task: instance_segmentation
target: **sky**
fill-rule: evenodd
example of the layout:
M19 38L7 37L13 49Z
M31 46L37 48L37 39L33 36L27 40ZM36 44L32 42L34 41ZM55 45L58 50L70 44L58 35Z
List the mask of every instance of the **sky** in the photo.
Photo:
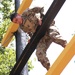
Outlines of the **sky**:
M74 22L75 18L75 9L74 11L75 7L74 9L75 5L75 0L66 0L66 1L55 18L55 24L58 28L60 33L63 37L63 38L67 40L68 44L69 42L72 38L74 36L75 30L75 20ZM43 67L42 66L40 63L40 61L39 63L35 54L36 51L34 51L34 52L30 58L31 61L32 59L32 63L34 67L34 69L29 72L29 75L45 75L47 72L47 70ZM63 49L60 45L53 43L52 43L48 49L47 52L47 57L49 58L51 65L53 64L56 59L63 50ZM67 65L60 75L75 75L75 55ZM46 13L46 12L53 1L54 0L33 0L32 4L31 4L30 8L37 6L44 7L45 11L44 13ZM34 61L34 58L36 58L36 61Z

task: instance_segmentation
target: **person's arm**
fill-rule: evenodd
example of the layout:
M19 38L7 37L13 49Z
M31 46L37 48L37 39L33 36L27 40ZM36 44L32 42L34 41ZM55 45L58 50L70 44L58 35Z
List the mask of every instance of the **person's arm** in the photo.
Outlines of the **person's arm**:
M35 13L43 13L44 11L44 7L35 7L30 10L33 11Z
M22 14L22 18L23 17L31 15L35 15L36 13L40 13L40 14L44 12L44 8L42 7L33 7L35 8L25 10Z

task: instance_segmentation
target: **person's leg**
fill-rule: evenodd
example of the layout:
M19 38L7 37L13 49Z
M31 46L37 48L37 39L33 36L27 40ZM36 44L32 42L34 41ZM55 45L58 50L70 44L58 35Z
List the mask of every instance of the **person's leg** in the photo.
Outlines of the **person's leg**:
M65 47L67 43L68 42L64 39L63 38L58 31L52 31L51 33L50 31L50 36L53 41L54 42L62 46L63 47Z
M48 70L50 66L50 64L48 58L46 57L46 53L45 53L41 50L37 50L36 53L36 55L38 59L39 62L40 60L40 62L43 66L44 67Z
M44 67L48 70L50 68L50 64L49 60L46 55L46 52L49 46L52 42L50 39L50 37L45 35L40 41L36 49L36 55L38 59L38 61L40 61L43 66Z

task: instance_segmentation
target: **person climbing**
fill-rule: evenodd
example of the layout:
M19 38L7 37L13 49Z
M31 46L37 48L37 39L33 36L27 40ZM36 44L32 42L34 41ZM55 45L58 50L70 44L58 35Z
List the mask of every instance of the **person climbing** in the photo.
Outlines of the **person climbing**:
M49 46L50 46L52 42L54 42L62 46L63 47L65 47L67 43L67 41L63 39L61 35L60 34L57 29L54 28L56 28L55 23L55 21L53 20L50 26L46 32L44 36L43 38L42 36L42 38L38 44L36 48L36 55L38 59L38 61L40 61L43 66L48 70L50 67L50 63L48 57L46 55L47 50ZM44 12L44 8L42 7L33 7L35 8L25 10L22 14L23 15L21 15L17 13L15 13L11 14L10 18L12 22L19 24L19 26L24 32L29 34L30 37L32 37L36 30L39 24L41 26L42 25L42 21L43 17L39 16L41 17L39 18L35 15L38 13L40 13L41 16L41 13L44 17L43 12Z

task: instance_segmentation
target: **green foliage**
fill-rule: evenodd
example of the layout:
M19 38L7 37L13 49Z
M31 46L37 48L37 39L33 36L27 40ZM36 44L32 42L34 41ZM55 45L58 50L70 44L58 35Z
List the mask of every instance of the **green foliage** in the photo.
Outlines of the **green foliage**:
M9 25L10 21L9 19L5 19L3 23L2 24L1 26L0 24L0 43L2 39L5 32L6 32Z
M0 47L0 75L9 75L9 74L13 67L16 61L16 57L15 50L7 48ZM30 59L28 62L28 71L29 71L35 67L32 65L32 61Z
M29 60L28 63L28 71L29 71L35 67L32 65L32 60Z
M5 19L9 18L10 13L14 10L13 9L11 10L12 5L13 5L11 0L2 0L1 5L2 3L2 6L4 7L0 8L2 13L3 13L3 19Z
M0 24L1 24L0 27L0 43L2 39L3 38L3 34L6 32L10 22L10 17L9 17L11 13L13 10L14 9L11 9L13 5L12 0L2 0L1 4L2 6L0 9L0 13L2 14L3 18Z
M15 51L12 49L5 48L7 49L0 47L0 75L9 75L9 74L15 63Z

